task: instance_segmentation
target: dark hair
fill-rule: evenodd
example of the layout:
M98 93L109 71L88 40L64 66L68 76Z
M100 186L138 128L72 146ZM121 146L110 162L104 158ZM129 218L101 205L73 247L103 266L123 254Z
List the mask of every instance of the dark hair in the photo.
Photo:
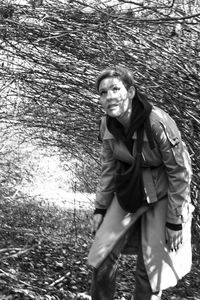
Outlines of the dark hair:
M134 86L134 78L133 74L131 70L127 68L119 66L115 66L113 67L109 67L103 70L97 78L96 81L96 85L97 91L99 90L99 86L101 81L106 78L112 77L116 77L120 79L128 90L131 86Z

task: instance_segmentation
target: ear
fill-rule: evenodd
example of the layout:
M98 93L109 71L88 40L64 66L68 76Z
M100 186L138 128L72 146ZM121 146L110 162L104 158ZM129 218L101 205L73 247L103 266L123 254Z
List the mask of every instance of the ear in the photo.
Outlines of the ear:
M136 91L134 86L131 86L128 90L128 95L129 99L133 99L135 95L135 93Z

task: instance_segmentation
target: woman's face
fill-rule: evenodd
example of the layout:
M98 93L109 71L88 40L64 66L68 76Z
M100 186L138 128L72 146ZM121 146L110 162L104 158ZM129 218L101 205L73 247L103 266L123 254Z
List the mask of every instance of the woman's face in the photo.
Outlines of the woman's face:
M119 78L115 77L109 77L104 79L100 82L99 87L100 103L107 114L112 117L118 118L122 116L126 113L130 106L130 102L132 98L133 98L135 93L135 90L132 86L131 88L127 90L125 86L121 80Z

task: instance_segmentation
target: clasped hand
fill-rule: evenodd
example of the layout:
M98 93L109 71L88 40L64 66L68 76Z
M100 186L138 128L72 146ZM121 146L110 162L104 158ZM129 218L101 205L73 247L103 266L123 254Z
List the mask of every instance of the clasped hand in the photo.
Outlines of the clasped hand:
M96 214L93 216L92 225L92 234L95 234L98 229L100 226L103 220L103 215L101 214Z
M183 242L183 230L177 230L179 231L172 230L166 227L166 242L168 247L170 251L175 251L173 250L177 251L181 246Z

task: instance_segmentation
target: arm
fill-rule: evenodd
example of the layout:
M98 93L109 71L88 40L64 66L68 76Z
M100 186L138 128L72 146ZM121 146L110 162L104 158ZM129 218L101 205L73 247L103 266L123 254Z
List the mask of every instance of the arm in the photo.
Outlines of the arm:
M168 245L171 250L178 249L182 241L182 227L183 223L189 219L190 215L190 196L191 168L191 164L188 152L184 143L181 138L180 133L174 121L169 117L168 117L165 124L158 121L152 127L156 141L160 150L161 155L164 166L165 164L165 169L168 181L168 205L166 225L166 238Z
M107 209L109 206L113 198L114 194L114 180L115 164L115 160L113 156L113 152L110 145L110 140L103 140L103 132L105 129L105 124L102 125L100 129L100 137L102 142L101 153L101 161L102 165L100 178L96 193L95 208L93 220L92 229L93 233L95 233L97 229L98 229L102 222Z
M98 186L97 187L96 197L95 204L95 210L96 208L99 212L99 209L106 210L110 204L113 198L114 194L114 182L115 164L115 160L113 156L113 153L108 140L104 140L102 144L101 157L101 162L102 166L101 169L101 173Z

